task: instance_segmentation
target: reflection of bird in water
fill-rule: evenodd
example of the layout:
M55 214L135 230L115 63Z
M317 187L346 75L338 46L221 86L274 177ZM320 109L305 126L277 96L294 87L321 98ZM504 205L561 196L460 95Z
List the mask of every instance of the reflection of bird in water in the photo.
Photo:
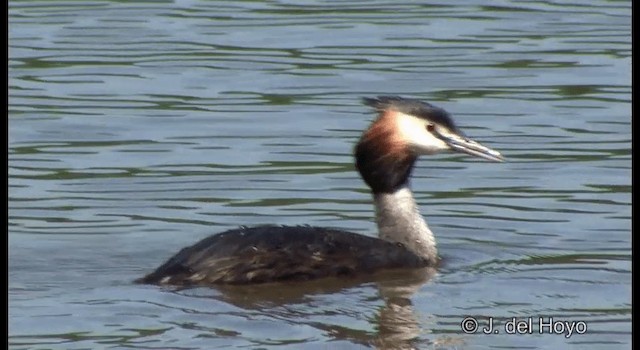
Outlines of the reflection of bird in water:
M234 229L208 237L192 246L183 249L152 273L140 279L139 282L178 285L228 284L245 284L278 281L306 280L331 276L352 276L392 268L412 268L436 265L438 260L435 238L420 213L408 184L410 175L418 156L452 150L495 161L503 161L501 154L466 137L456 126L447 112L430 104L416 100L397 97L382 96L377 98L365 98L364 103L378 111L378 117L363 134L355 148L356 167L362 178L372 191L378 228L379 238L365 236L354 233L327 228L302 226L292 227L268 226Z
M217 285L215 289L204 288L194 289L178 289L178 293L186 295L194 295L200 298L207 294L212 298L244 310L249 310L250 314L316 329L336 342L334 348L342 348L344 342L382 350L422 349L425 344L443 344L443 338L451 338L440 334L432 334L435 317L423 309L418 311L411 300L414 294L436 274L437 269L432 267L413 269L387 270L371 275L359 275L353 278L326 278L300 282L287 282L264 284L238 285ZM327 315L333 315L337 318L353 318L359 322L336 322ZM343 302L335 304L336 297ZM452 340L444 339L448 345Z

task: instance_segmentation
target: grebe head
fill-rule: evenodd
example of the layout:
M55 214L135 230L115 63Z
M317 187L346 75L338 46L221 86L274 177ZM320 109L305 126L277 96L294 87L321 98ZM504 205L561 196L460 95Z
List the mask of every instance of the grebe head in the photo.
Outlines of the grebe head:
M455 151L499 162L504 160L503 156L498 152L470 139L457 127L449 114L444 110L428 103L413 99L408 99L392 96L382 96L375 98L364 98L363 103L378 110L379 116L365 132L356 147L355 154L358 171L374 193L386 193L393 192L406 184L413 166L418 156L434 154L444 151Z

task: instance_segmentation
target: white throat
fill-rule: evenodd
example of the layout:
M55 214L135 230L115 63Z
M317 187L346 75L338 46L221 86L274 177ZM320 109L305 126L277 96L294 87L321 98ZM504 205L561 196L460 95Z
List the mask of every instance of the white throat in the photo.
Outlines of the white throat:
M437 250L434 236L420 213L416 202L411 191L408 186L404 186L392 193L384 193L374 194L374 202L376 213L376 219L380 238L388 241L400 243L413 252L433 263L437 262Z

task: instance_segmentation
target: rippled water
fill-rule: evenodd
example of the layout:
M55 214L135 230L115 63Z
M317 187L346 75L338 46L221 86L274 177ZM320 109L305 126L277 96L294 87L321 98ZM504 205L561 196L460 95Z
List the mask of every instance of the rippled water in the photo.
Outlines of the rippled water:
M9 346L14 349L143 349L280 348L298 349L405 348L619 349L631 347L631 1L560 2L498 1L431 2L355 1L280 1L70 2L9 1ZM423 213L438 237L444 266L417 276L396 275L377 282L327 281L298 285L269 285L246 288L170 290L131 283L153 269L179 249L215 232L243 225L274 223L330 226L375 235L370 196L354 170L350 151L373 115L359 101L360 97L393 94L422 98L449 110L466 133L505 154L509 161L500 165L451 154L421 159L412 184ZM538 318L572 322L582 334L538 334ZM499 335L464 334L460 326L465 317L477 318L481 330L492 316ZM507 335L504 326L515 316L519 322L532 318L533 334Z

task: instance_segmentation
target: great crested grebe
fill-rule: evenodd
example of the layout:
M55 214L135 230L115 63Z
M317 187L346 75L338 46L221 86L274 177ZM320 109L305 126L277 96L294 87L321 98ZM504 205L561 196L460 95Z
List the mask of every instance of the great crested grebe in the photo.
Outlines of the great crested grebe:
M438 259L435 238L419 211L409 186L409 177L419 155L435 154L441 151L452 150L495 161L504 161L502 154L466 137L456 126L448 113L442 109L418 100L391 96L381 96L376 98L364 98L362 102L378 111L378 117L363 134L355 148L356 167L362 178L372 191L379 238L327 228L302 226L267 226L233 229L210 236L191 246L183 249L153 272L138 280L137 282L174 285L244 284L313 279L332 276L351 276L394 268L416 268L437 265Z

